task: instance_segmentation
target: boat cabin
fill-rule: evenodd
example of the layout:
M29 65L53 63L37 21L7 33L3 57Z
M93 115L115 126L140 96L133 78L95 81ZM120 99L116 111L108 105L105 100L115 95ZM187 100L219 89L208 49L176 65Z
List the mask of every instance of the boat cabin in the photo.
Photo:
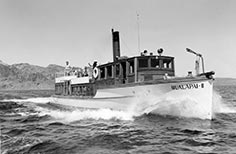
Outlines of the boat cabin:
M113 62L111 62L97 66L90 66L85 69L85 73L80 70L73 70L66 66L64 75L55 78L55 95L71 95L85 97L92 97L96 94L96 90L105 88L113 86L119 86L139 83L157 80L162 80L166 77L175 75L174 61L174 57L166 56L161 55L163 51L162 49L157 52L159 54L155 55L151 54L147 55L147 50L139 56L130 57L120 56L119 32L112 29L113 47Z
M174 58L172 57L164 56L151 55L147 56L140 56L128 58L117 60L114 62L109 63L98 66L99 72L98 78L96 80L96 85L100 88L110 85L126 84L133 83L149 81L153 80L162 79L166 75L170 76L174 76L175 75L174 66Z

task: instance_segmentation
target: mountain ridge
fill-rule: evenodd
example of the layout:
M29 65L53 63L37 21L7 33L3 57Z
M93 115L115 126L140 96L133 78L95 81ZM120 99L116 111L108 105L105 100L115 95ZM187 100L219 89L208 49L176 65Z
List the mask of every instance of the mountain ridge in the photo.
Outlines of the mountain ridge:
M5 63L0 60L0 90L15 90L44 89L54 89L54 82L55 74L64 70L64 67L54 64L50 64L46 67L44 67L27 63L20 63L9 65Z

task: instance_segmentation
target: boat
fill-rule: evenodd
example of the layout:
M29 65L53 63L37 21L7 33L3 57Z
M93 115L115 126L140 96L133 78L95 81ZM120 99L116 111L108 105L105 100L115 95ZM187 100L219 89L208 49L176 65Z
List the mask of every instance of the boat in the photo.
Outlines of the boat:
M174 57L168 56L164 56L162 48L158 49L156 54L144 50L140 55L129 57L120 55L120 42L119 31L112 30L113 61L98 65L96 59L93 64L85 67L84 69L72 67L69 66L69 62L66 62L65 71L59 75L57 73L55 80L55 93L56 103L75 107L100 109L98 108L104 108L121 111L140 110L145 113L154 112L164 112L161 107L169 108L172 107L170 112L175 112L179 110L178 113L181 114L183 108L187 111L190 117L195 117L199 116L205 119L213 119L213 89L214 73L213 71L207 72L204 71L204 64L202 55L188 48L186 50L190 53L194 54L197 58L195 65L196 75L189 71L185 77L179 77L175 76L175 70ZM173 102L173 100L182 98L188 98L187 101L182 101L180 110ZM200 61L202 64L202 70L200 74ZM153 102L147 100L153 98ZM187 109L191 107L191 111Z

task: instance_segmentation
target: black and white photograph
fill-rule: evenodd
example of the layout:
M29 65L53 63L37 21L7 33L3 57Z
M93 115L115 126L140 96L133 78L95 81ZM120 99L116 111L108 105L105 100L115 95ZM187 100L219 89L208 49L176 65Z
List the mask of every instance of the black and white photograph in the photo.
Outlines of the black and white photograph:
M0 154L7 154L236 154L236 48L235 44L236 36L236 0L231 0L0 0Z

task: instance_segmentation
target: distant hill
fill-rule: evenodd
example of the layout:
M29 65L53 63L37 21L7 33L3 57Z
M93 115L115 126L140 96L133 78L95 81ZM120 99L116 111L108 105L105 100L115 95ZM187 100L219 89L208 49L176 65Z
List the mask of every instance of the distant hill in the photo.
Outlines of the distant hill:
M0 90L19 90L23 89L27 90L32 89L53 89L54 87L54 77L55 73L64 71L64 67L58 65L52 64L48 65L47 67L43 67L26 63L21 63L17 64L9 65L1 61L0 62Z
M221 86L224 85L236 85L236 78L216 78L215 81L215 85Z

